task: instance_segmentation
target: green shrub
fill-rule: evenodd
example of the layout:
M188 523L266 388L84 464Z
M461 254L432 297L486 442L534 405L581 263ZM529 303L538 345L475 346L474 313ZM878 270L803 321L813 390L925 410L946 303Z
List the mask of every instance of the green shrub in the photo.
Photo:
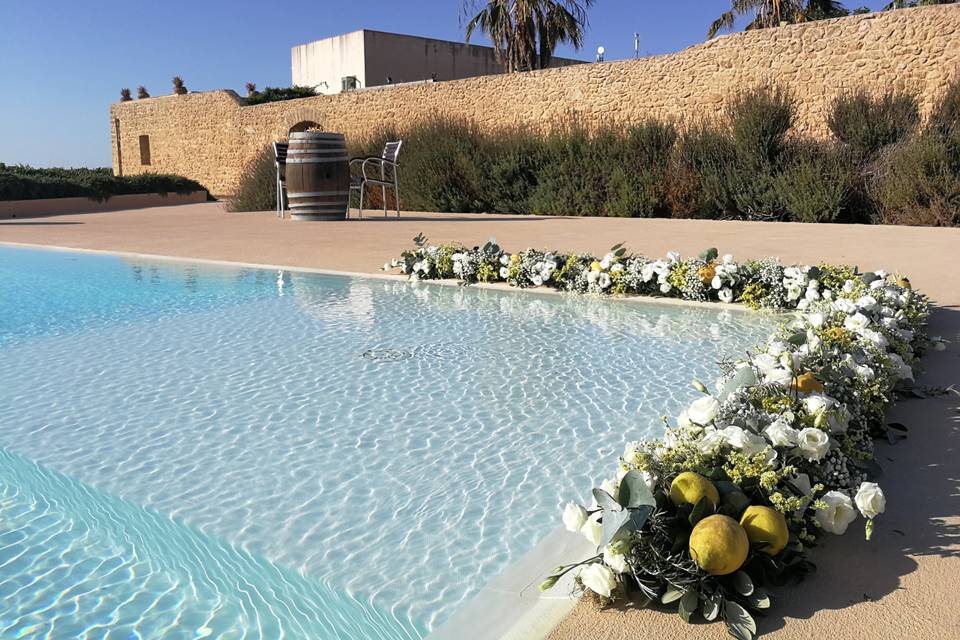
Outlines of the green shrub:
M55 168L40 169L22 165L6 165L0 162L0 200L19 200L70 197L84 197L104 201L115 195L158 193L162 194L173 193L181 194L205 190L198 182L176 175L150 173L128 176L114 176L111 168L79 168L75 169Z
M833 222L841 220L851 195L849 157L838 149L821 145L801 145L790 155L790 159L776 179L776 189L790 219L802 222Z
M735 93L727 102L725 109L733 142L738 156L746 163L777 165L785 142L785 138L793 123L796 111L795 101L790 93L779 87L760 86Z
M734 161L735 155L734 147L727 132L714 122L696 122L679 137L670 165L667 189L667 203L673 217L714 218L728 214L734 207L726 179L727 167Z
M494 135L487 135L482 137L477 158L480 163L478 186L480 200L484 202L486 211L498 213L524 213L532 211L531 198L537 186L539 170L544 161L542 139L527 129L519 128L509 128L499 131Z
M593 133L574 119L560 124L553 132L546 135L543 150L543 162L539 170L537 184L530 198L531 211L538 214L592 216L602 215L607 201L607 185L611 171L610 154L617 154L619 142L611 131L603 126Z
M628 128L620 146L618 156L611 159L612 169L608 175L606 213L613 216L630 217L648 217L665 215L669 212L667 201L667 181L669 173L669 159L678 134L672 124L659 122L651 119Z
M284 88L267 87L262 91L257 91L255 85L251 83L247 83L247 90L248 96L246 100L246 105L252 105L310 97L318 95L315 88L306 86L295 86Z
M902 224L940 226L960 224L960 166L957 149L951 145L950 139L932 132L926 132L901 142L885 152L869 185L869 192L875 206L879 220L886 224Z
M275 210L277 206L276 195L276 168L274 151L270 144L262 148L254 157L250 159L244 168L235 194L227 203L228 210L235 212L262 211Z
M828 125L835 138L848 146L859 158L870 158L885 146L898 142L915 130L919 121L919 107L916 95L896 90L889 90L877 96L872 95L863 89L837 96L832 103L828 116Z
M928 129L942 136L954 137L960 134L960 77L949 84L946 90L933 107L928 123Z

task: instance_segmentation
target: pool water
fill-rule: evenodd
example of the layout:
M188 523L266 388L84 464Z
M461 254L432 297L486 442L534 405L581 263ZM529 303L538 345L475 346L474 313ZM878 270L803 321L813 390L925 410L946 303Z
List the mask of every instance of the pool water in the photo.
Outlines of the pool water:
M740 353L769 333L771 318L711 309L427 285L393 281L0 247L0 638L419 638L558 525L559 507L567 498L583 496L609 471L624 442L660 434L662 414L674 415L696 395L689 380L714 378L717 360Z

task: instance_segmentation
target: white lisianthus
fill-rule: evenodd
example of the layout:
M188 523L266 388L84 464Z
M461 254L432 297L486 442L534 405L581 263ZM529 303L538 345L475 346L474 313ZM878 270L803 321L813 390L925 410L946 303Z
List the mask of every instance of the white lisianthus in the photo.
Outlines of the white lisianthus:
M786 369L777 367L768 371L764 377L764 382L770 384L778 384L783 386L787 386L792 382L793 378L792 374Z
M626 557L623 553L618 553L616 549L611 545L609 545L604 548L603 557L603 562L617 574L623 574L629 572L629 566Z
M670 284L668 283L662 283L659 288L660 288L661 293L665 293L663 294L669 293L672 288Z
M734 297L733 292L729 287L722 287L718 293L718 297L722 302L727 303L731 303Z
M830 446L829 438L827 434L818 428L808 427L799 431L797 435L797 445L796 452L803 457L810 460L815 461L822 459L829 450Z
M606 273L600 273L598 279L598 286L602 289L606 289L611 285L612 281L610 275Z
M607 493L612 496L616 496L619 483L617 479L613 478L607 478L601 483L599 488Z
M875 372L870 366L866 365L858 365L855 369L857 376L864 380L869 381L875 379Z
M704 454L708 454L714 451L718 447L727 443L726 439L723 433L711 428L701 439L698 446L699 450Z
M721 279L719 275L715 275L711 281L711 287L714 289L720 289L723 284Z
M807 315L807 319L811 326L818 328L822 326L825 319L822 313L815 312Z
M884 349L890 344L884 335L878 331L866 329L860 332L860 334L864 338L880 348Z
M563 517L563 522L566 529L571 532L577 532L581 530L586 522L588 517L588 513L584 507L573 502L568 502L564 508Z
M812 394L803 398L802 403L807 413L812 416L815 416L830 409L835 402L831 397L818 394Z
M589 517L580 529L581 534L594 545L599 546L602 539L602 525L599 521L601 517L601 512L597 512Z
M752 360L755 367L761 371L759 372L766 374L774 368L778 367L779 363L778 359L774 355L767 353L761 353L754 356Z
M799 431L791 427L783 419L778 419L765 428L764 432L770 442L775 446L797 446Z
M870 519L874 518L885 511L886 500L883 492L878 484L870 482L863 482L860 487L855 497L855 503L860 512L865 518Z
M507 267L501 267L499 270L499 275L501 279L507 279L509 272Z
M720 404L713 396L705 396L694 401L687 409L687 415L690 420L698 425L705 426L711 423L717 415Z
M747 456L752 456L768 447L767 441L762 437L756 434L749 432L738 426L728 426L719 432L730 446L740 451Z
M689 429L695 426L690 419L687 410L683 410L677 418L677 423L679 428L684 429Z
M825 508L816 510L815 517L825 531L838 535L842 535L857 516L857 512L850 497L840 491L829 491L819 498L826 504Z
M617 583L616 575L607 567L599 563L594 563L589 565L580 572L579 576L585 587L602 597L609 598Z
M855 303L857 307L865 311L871 311L875 310L878 306L878 302L876 298L870 295L866 295L857 299Z
M868 328L871 321L868 317L861 313L858 312L848 317L844 320L844 328L854 332L859 333Z
M537 287L542 286L543 282L543 278L539 275L534 275L531 279L532 284Z
M856 312L857 308L855 304L851 301L845 298L840 298L832 303L833 308L837 310L848 314L852 314Z

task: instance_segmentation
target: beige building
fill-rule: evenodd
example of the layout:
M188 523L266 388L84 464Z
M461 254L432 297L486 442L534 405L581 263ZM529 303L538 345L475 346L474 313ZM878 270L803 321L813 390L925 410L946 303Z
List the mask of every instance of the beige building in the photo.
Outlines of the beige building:
M496 57L494 49L484 46L362 29L357 31L296 46L291 49L292 81L294 85L315 87L319 93L334 94L346 90L414 82L452 80L503 73L504 69ZM561 58L553 58L550 67L569 66L583 61Z

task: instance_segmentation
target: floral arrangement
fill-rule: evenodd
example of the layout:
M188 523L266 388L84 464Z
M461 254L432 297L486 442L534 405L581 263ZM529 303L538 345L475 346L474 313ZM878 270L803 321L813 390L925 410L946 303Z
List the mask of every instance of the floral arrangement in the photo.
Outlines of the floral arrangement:
M733 637L750 640L757 634L752 613L771 606L767 588L800 579L813 569L805 551L825 534L842 535L860 514L866 519L865 534L870 539L875 519L885 511L886 499L876 480L881 470L874 457L874 437L897 439L907 427L884 422L884 414L899 392L911 390L917 358L929 347L943 348L942 342L925 336L929 305L926 297L912 290L908 279L836 265L784 266L774 259L737 261L712 249L687 260L672 252L663 260L631 255L619 244L603 257L532 250L509 254L492 241L469 250L457 245L430 246L420 234L413 249L386 265L416 278L458 278L465 282L504 282L517 287L547 286L566 291L667 296L700 301L740 302L750 307L793 311L770 339L743 359L721 363L721 374L712 391L697 380L692 384L702 395L677 417L658 441L628 443L613 476L594 489L592 504L567 503L562 518L567 530L581 533L597 547L597 554L581 562L556 568L540 588L552 588L564 574L578 569L577 584L606 601L629 595L676 606L685 622L698 612L708 621L722 619Z

